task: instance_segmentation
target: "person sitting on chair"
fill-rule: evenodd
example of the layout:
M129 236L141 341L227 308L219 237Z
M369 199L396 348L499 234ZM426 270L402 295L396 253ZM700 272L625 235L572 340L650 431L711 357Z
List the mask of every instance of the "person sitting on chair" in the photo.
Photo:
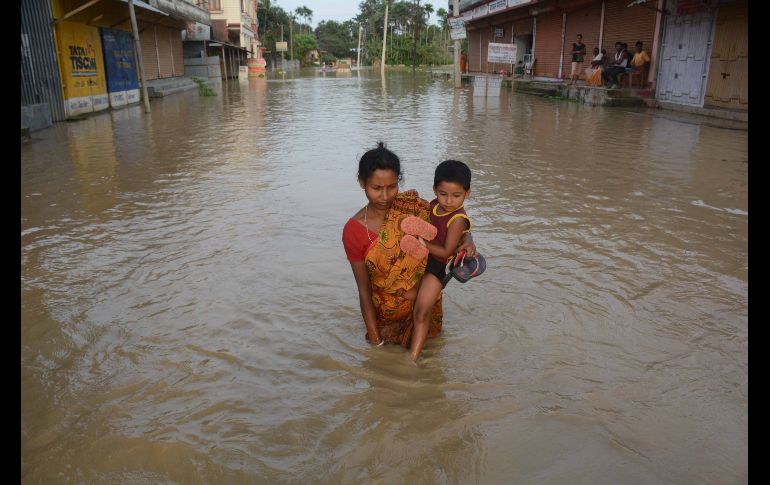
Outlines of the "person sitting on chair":
M635 47L636 51L633 56L630 62L630 67L626 69L626 72L642 72L643 66L651 61L649 56L643 49L643 42L640 40L635 43Z
M601 86L601 74L604 64L606 51L597 47L593 49L593 57L590 63L590 67L585 69L585 74L586 84L592 86Z
M617 88L619 81L616 77L624 72L628 62L628 59L622 43L619 41L615 43L616 51L608 67L602 72L602 78L607 88Z

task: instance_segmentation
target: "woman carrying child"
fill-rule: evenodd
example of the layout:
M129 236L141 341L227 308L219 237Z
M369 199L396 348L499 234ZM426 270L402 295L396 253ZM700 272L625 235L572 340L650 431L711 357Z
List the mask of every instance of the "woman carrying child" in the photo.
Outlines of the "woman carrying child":
M359 160L358 181L368 200L368 204L350 218L343 229L342 240L357 285L362 316L366 327L366 338L371 344L380 345L386 343L397 344L406 347L413 346L413 311L419 283L425 271L426 259L413 258L401 249L401 239L405 235L400 223L408 216L414 216L429 222L430 207L428 202L420 198L415 190L399 193L399 186L402 176L399 158L380 142L377 148L367 151ZM437 298L428 310L428 320L420 346L424 343L424 339L438 335L442 328L442 311L441 298ZM476 254L476 250L469 232L458 250L465 249L470 257Z

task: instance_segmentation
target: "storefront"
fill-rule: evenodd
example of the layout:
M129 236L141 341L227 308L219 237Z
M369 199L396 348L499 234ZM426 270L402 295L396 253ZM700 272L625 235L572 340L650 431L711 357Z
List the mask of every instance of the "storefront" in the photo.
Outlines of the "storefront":
M660 14L655 8L639 5L629 6L629 0L576 0L566 1L546 0L494 0L460 12L465 21L468 31L469 72L495 72L499 67L487 62L487 47L490 42L509 42L517 45L517 58L521 59L527 52L535 57L534 72L536 77L555 80L568 78L570 74L571 48L577 35L581 33L589 55L595 46L612 53L614 42L626 42L631 50L638 39L642 41L648 54L656 49L655 37L656 25L660 20Z

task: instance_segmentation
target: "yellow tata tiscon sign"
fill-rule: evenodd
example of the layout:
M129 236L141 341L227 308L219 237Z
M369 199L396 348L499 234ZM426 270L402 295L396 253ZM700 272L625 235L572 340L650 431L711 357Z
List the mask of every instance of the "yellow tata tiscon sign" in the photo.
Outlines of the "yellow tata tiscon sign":
M67 115L71 116L109 108L101 39L98 28L73 22L63 21L56 25L56 30L59 59L59 63L62 74L63 94Z

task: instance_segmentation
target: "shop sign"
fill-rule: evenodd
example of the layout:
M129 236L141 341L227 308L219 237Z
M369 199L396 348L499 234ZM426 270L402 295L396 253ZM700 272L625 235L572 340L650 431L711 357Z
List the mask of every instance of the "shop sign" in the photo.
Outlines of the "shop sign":
M488 13L491 14L507 8L508 7L507 0L497 0L490 2L488 5Z
M187 25L186 31L184 31L184 36L183 40L194 41L211 41L211 27L207 25L197 22L188 22Z
M517 47L516 44L498 43L489 43L488 48L488 57L487 61L491 63L512 64L516 62Z

